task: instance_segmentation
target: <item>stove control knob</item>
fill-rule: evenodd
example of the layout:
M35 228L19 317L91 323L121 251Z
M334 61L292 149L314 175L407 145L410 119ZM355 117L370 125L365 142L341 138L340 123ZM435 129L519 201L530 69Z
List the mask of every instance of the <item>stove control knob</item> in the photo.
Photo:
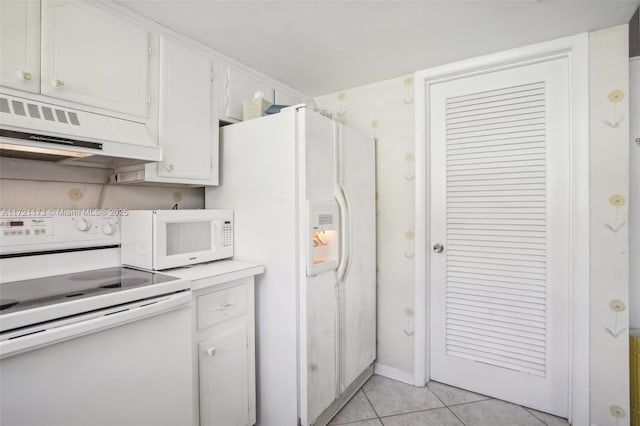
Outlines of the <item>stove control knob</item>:
M102 227L102 232L106 235L112 235L114 234L116 230L116 226L113 223L109 222L105 222L103 226Z
M75 225L78 230L84 232L88 231L91 227L91 224L87 219L83 218L78 218L76 221Z

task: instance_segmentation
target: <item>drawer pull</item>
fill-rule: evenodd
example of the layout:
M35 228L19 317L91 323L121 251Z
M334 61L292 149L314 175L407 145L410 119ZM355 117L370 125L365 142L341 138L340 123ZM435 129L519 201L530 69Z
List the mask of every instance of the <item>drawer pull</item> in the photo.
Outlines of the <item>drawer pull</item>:
M216 348L214 347L207 349L206 354L210 357L214 356L216 352Z
M222 305L215 308L216 311L222 311L231 308L233 305L233 303L227 303L229 304Z

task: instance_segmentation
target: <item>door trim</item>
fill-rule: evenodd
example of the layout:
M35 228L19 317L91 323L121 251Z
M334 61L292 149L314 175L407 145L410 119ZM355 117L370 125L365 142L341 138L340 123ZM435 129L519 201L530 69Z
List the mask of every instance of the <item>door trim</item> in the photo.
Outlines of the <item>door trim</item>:
M430 220L427 202L430 196L429 163L430 144L427 119L430 88L433 84L557 58L567 58L570 65L571 144L570 148L571 212L572 227L570 238L571 263L569 284L570 290L569 407L569 420L575 425L589 425L589 362L590 270L583 265L588 265L590 260L589 240L590 228L589 141L589 110L588 33L577 35L475 58L416 72L414 76L415 86L415 154L416 164L415 207L415 299L414 386L424 386L429 380L429 314L430 284L428 280L430 236L429 232Z

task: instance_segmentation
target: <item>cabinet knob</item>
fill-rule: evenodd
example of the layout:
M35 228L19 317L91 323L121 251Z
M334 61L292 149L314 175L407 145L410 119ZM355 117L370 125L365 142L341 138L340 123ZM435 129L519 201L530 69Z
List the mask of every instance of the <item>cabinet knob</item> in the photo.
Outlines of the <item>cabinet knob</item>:
M211 357L215 355L216 351L216 349L217 348L213 347L206 350L206 352L207 356Z
M64 86L64 81L57 79L53 79L51 83L53 87L58 88L60 88Z
M174 167L175 166L171 163L165 163L165 169L170 172L173 171Z
M28 71L24 70L19 70L15 72L16 77L17 77L23 80L31 80L32 78L32 73Z

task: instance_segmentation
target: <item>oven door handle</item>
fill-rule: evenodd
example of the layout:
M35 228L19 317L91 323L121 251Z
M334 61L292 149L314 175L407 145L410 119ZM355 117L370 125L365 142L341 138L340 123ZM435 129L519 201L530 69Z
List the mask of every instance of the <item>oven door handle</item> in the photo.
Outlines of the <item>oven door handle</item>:
M191 292L187 291L167 296L123 306L121 310L114 309L110 310L103 315L84 319L80 318L77 322L69 323L16 337L0 342L0 359L49 345L118 326L189 306L191 302Z

